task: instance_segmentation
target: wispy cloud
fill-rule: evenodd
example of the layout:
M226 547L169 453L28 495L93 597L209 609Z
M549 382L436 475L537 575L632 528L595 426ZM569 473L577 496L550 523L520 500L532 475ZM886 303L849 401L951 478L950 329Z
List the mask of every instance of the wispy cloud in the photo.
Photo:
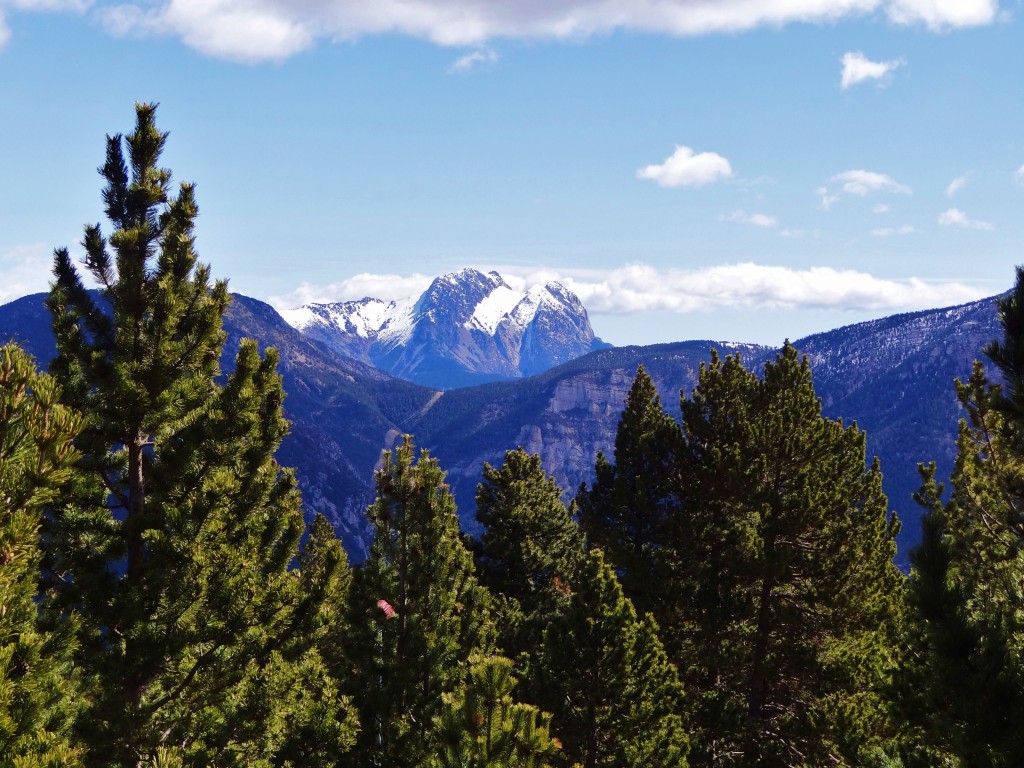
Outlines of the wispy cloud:
M950 208L939 215L937 221L939 225L947 227L952 227L981 230L993 230L993 224L983 221L970 219L963 211L956 208Z
M634 0L551 0L545 3L521 1L471 3L463 0L375 0L261 0L257 2L225 0L0 0L0 10L48 10L87 7L114 35L171 35L205 55L247 62L284 59L323 41L340 41L381 34L398 34L449 46L483 46L495 39L578 39L619 30L686 36L726 33L798 23L828 24L883 15L895 24L921 26L934 31L993 24L999 12L998 0L719 0L661 0L639 3Z
M876 237L886 237L908 235L915 232L915 228L910 225L904 225L899 227L888 227L878 228L871 230L871 234Z
M869 59L860 51L846 53L841 57L842 67L840 86L844 90L854 85L870 80L881 80L897 68L905 64L904 60L900 59L885 61L873 61Z
M268 302L278 309L290 309L310 303L326 303L357 300L369 297L389 301L396 300L418 295L428 288L434 277L417 273L410 275L361 273L349 278L325 285L305 282L295 289L285 294L269 297Z
M876 214L883 214L891 212L891 206L887 204L882 203L876 204L873 208L873 212Z
M954 179L950 182L946 189L946 196L950 198L954 197L957 193L966 186L970 174L968 173Z
M726 158L714 152L703 152L695 155L691 148L684 146L677 146L675 152L661 163L646 166L638 170L636 174L638 178L651 180L663 187L703 186L725 178L731 177L733 173L730 163Z
M1024 165L1021 165L1014 174L1014 179L1019 183L1024 183Z
M839 200L843 193L863 197L876 192L884 192L902 194L911 194L911 189L886 174L859 169L845 171L834 176L823 186L815 190L821 200L821 207L827 210L833 204Z
M729 214L723 214L719 216L719 220L725 222L733 222L753 225L758 227L769 228L777 226L778 222L776 217L760 213L748 213L740 209L738 209Z
M932 282L913 277L895 280L879 278L864 272L820 267L801 269L751 263L740 263L694 269L660 269L640 263L612 270L534 269L513 266L496 268L517 290L557 280L576 293L590 312L621 314L666 311L684 313L722 309L789 310L796 309L823 309L899 311L953 304L981 298L984 292L955 281ZM285 297L275 297L270 301L281 309L310 301L335 301L373 296L386 300L418 295L431 281L421 274L408 277L364 274L319 290L306 285Z
M465 72L483 64L493 63L497 61L498 57L497 53L489 49L483 49L474 51L459 58L450 66L450 71L455 72Z
M52 248L41 244L31 244L12 247L0 253L0 304L5 303L29 294L48 290L52 264Z

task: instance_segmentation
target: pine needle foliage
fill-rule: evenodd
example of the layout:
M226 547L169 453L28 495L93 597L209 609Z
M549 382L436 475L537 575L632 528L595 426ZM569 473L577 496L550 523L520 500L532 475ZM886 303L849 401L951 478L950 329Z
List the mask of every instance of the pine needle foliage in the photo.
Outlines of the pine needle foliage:
M483 478L478 487L476 517L485 528L474 547L480 581L492 594L499 644L504 652L520 661L519 673L528 675L529 662L522 657L532 655L541 645L544 628L561 601L558 585L566 583L575 572L583 556L583 536L562 500L562 490L542 468L540 457L520 449L506 452L504 464L499 469L484 464Z
M688 740L681 717L683 689L657 635L657 625L649 614L639 619L600 550L589 551L574 577L566 611L548 624L535 675L540 705L553 713L553 729L564 748L561 765L577 763L586 768L677 768L687 765Z
M60 390L53 378L37 372L34 360L15 345L0 346L0 768L76 766L81 764L81 751L70 730L78 711L79 684L71 664L74 625L70 621L50 632L40 627L36 599L40 556L39 531L42 511L70 476L71 468L78 456L71 442L81 426L81 417L58 402Z
M689 497L686 510L676 518L672 588L679 597L679 622L670 627L688 695L695 731L693 763L706 765L812 766L857 764L887 737L890 727L881 695L891 673L893 647L902 609L903 578L892 563L898 521L889 515L878 463L865 465L865 434L856 428L823 418L808 364L788 342L760 378L745 369L737 355L703 365L691 398L682 400L685 455L682 476Z
M923 730L926 745L953 756L964 765L1013 766L1024 752L1024 733L1019 726L1024 713L1024 515L1024 291L1024 270L1018 268L1015 289L997 302L1005 336L985 348L1007 386L991 384L980 361L967 382L955 381L957 397L967 416L960 423L949 502L943 503L933 464L922 468L924 484L917 497L926 510L921 545L912 553L911 604L913 611L912 651L905 671L902 702L909 721Z
M107 137L103 199L112 230L105 237L99 224L85 227L85 269L101 290L88 292L66 248L55 251L54 282L48 302L59 352L52 371L64 390L63 400L84 414L87 423L75 443L81 454L76 477L52 509L47 539L51 610L82 615L81 645L77 660L92 686L88 709L78 725L93 765L140 766L170 754L188 765L273 765L300 749L308 766L322 763L345 734L345 715L321 704L333 700L333 683L300 627L312 608L304 604L299 573L290 570L304 526L295 476L272 458L288 426L282 414L283 393L274 350L259 355L255 341L242 341L233 370L221 384L218 361L225 337L221 322L229 300L225 281L210 282L210 269L197 261L193 231L197 210L193 184L171 188L171 173L157 164L168 137L155 124L155 104L139 104L133 133ZM323 751L293 743L293 733L317 732Z
M550 768L547 760L556 754L557 748L549 733L550 716L530 705L513 702L512 692L516 685L511 660L500 656L477 654L470 658L470 678L460 690L444 694L444 708L439 725L439 753L430 764L431 768Z
M444 697L458 691L466 680L472 654L493 650L493 628L489 617L487 592L477 583L471 555L460 535L454 500L436 460L424 452L417 458L412 439L406 436L400 446L383 454L381 469L376 472L377 498L367 511L375 532L368 559L355 571L350 600L351 633L340 662L350 670L349 686L363 724L356 751L357 764L405 768L425 765L440 749L438 723L444 709Z
M639 613L652 612L659 616L665 612L665 544L670 526L681 505L678 476L682 439L680 427L664 410L652 380L641 365L629 390L616 433L613 464L602 453L597 456L595 480L591 488L582 487L576 501L579 507L580 523L586 533L589 546L601 548L615 568L625 592Z

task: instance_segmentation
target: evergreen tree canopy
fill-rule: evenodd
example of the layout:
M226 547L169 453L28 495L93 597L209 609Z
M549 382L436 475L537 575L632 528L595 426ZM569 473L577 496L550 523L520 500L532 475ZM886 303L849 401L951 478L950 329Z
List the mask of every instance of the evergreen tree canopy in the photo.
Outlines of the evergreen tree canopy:
M679 597L679 623L669 628L692 705L696 763L803 766L857 763L882 737L886 723L879 693L885 681L902 599L902 577L893 564L897 521L889 518L878 464L865 468L865 435L856 428L822 418L808 363L787 343L760 379L743 367L739 357L717 358L702 367L692 398L682 400L686 451L682 480L690 498L674 534L673 588Z
M582 487L577 498L581 522L591 546L603 549L618 574L624 590L639 612L662 612L665 595L664 550L670 524L680 508L678 473L682 440L679 425L665 413L653 382L641 365L627 396L615 437L614 464L608 462L602 453L598 455L594 482L591 488Z
M417 462L410 437L393 451L384 451L382 467L376 474L377 498L367 511L375 531L367 561L356 570L350 598L351 640L346 644L351 691L363 722L356 757L360 764L405 768L421 766L439 752L439 724L445 695L456 693L465 682L472 653L491 651L493 636L485 590L477 584L471 555L460 537L454 500L436 460L423 453Z
M70 735L71 725L79 710L77 676L71 668L72 626L70 622L50 633L38 626L38 608L34 599L37 591L39 559L39 528L42 510L68 479L77 454L71 443L81 425L81 417L58 403L60 390L51 377L37 373L33 359L10 343L0 348L0 767L37 766L54 767L80 765L80 751Z
M429 765L438 768L548 768L547 759L556 753L556 746L548 734L550 716L529 705L515 703L511 695L516 683L512 670L512 661L499 656L484 656L478 654L470 658L470 675L467 684L456 692L444 694L445 707L440 720L440 752Z
M680 715L683 691L674 667L670 664L657 635L657 625L649 614L640 620L600 550L591 550L582 562L570 586L572 590L566 610L548 625L536 674L539 703L554 714L553 729L564 745L564 764L578 763L585 768L678 768L685 765L688 742Z
M299 573L289 571L304 525L294 473L280 468L272 457L287 429L276 353L269 349L261 360L255 342L243 341L232 374L218 384L227 288L223 280L210 285L210 269L198 263L192 233L197 210L192 184L171 190L171 173L157 165L168 135L155 128L155 105L141 104L133 133L107 137L103 199L112 230L106 238L98 225L85 227L85 268L100 287L98 295L87 291L66 249L55 251L54 283L48 302L59 352L52 371L64 389L63 400L85 415L85 427L75 443L81 454L77 476L51 511L47 535L49 583L52 610L82 614L80 665L94 686L86 716L78 723L93 765L139 766L163 753L192 765L270 765L298 752L313 766L344 739L343 715L309 703L332 699L322 661L299 630L314 607L304 604ZM294 736L313 729L323 750L293 743Z
M1009 426L1006 422L1020 418L1013 403L1016 398L1004 399L997 385L990 385L979 362L967 383L956 382L957 395L968 416L960 423L957 458L951 479L952 491L949 501L943 505L934 465L922 469L925 482L917 497L927 511L923 519L922 544L912 553L911 604L913 611L913 652L904 674L903 705L909 720L923 729L927 745L954 754L966 765L1016 766L1024 752L1024 733L1020 726L1024 713L1024 546L1020 514L1024 500L1019 494L1024 456L1017 452L1020 424ZM1024 328L1007 324L1007 336L1021 332ZM1007 338L1007 347L1019 340Z

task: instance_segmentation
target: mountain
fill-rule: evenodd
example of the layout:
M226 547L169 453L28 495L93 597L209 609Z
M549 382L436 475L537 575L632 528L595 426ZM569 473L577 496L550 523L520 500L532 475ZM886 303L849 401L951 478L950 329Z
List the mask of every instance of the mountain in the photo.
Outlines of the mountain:
M228 370L241 337L251 337L279 349L286 393L285 409L293 427L277 456L283 465L297 467L307 513L323 512L334 524L353 558L362 558L368 539L364 511L373 496L372 474L382 448L393 446L402 433L413 433L417 444L437 456L456 495L464 528L475 530L474 495L484 462L501 464L505 450L519 446L541 454L545 467L572 496L580 482L590 481L597 451L610 453L625 397L638 365L644 365L657 386L668 412L679 418L679 391L689 392L712 347L722 354L740 354L748 367L760 368L777 350L754 345L701 341L604 349L576 358L535 376L441 392L396 378L290 327L269 305L236 294L224 322L229 336L221 366ZM956 423L960 415L952 383L954 377L966 378L983 345L1001 333L993 298L957 307L903 314L810 336L793 343L810 358L816 387L827 416L856 422L868 432L868 452L881 458L886 493L905 523L900 536L900 564L919 537L919 512L910 496L918 486L917 462L937 460L940 479L949 475L955 453ZM15 338L41 361L52 359L53 343L42 293L0 306L0 341Z
M392 444L409 426L409 420L432 401L435 391L389 376L369 365L344 357L310 340L283 321L272 306L234 293L224 323L228 337L220 361L223 371L231 371L242 338L257 338L261 351L270 345L278 349L286 396L285 412L292 425L276 457L283 466L296 467L308 520L320 512L332 522L353 558L363 559L369 539L369 527L364 511L373 498L373 471L383 447ZM44 367L55 355L55 344L50 327L50 316L44 305L45 294L34 294L0 306L0 343L13 340L25 347Z
M394 376L442 390L499 380L512 380L534 375L594 350L610 346L595 337L585 309L576 295L554 281L522 292L512 289L498 273L467 269L436 278L420 297L388 302L373 298L329 304L312 304L281 312L282 318L305 335L344 356L367 363Z

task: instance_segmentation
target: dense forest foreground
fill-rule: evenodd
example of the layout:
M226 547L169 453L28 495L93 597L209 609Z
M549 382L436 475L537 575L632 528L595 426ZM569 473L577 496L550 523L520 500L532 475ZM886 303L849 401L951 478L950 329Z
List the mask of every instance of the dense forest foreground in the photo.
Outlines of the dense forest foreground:
M273 458L287 428L276 351L244 341L227 376L219 368L229 294L194 251L195 192L157 164L168 135L156 129L154 105L138 105L134 131L107 138L102 196L110 228L86 227L84 270L102 289L91 293L66 249L56 250L49 306L58 355L46 374L14 344L0 349L0 766L300 766L654 768L674 766L1014 766L1024 752L1024 275L999 305L1004 335L985 349L1004 386L989 384L983 364L955 388L965 411L948 495L930 465L921 466L922 539L907 577L893 565L900 522L888 507L879 463L866 464L864 431L823 417L807 361L788 344L757 373L736 356L710 355L678 420L667 415L645 370L636 372L610 456L598 456L595 478L569 506L536 455L509 449L501 466L485 466L476 497L480 536L465 537L441 466L408 437L383 456L367 517L374 533L367 559L354 567L325 517L305 526L295 472Z

